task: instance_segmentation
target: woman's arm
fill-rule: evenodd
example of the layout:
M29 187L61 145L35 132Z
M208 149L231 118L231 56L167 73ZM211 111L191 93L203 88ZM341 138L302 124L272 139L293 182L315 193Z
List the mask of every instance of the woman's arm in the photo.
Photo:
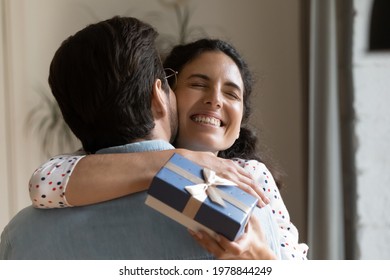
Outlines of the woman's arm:
M61 208L70 206L65 197L65 191L69 180L76 165L85 156L82 152L78 151L73 154L55 156L35 170L29 181L29 190L30 198L34 207L41 208Z
M190 231L190 233L199 244L206 250L212 254L218 259L243 260L275 260L278 258L268 245L267 240L260 225L260 221L252 216L251 217L243 235L236 241L231 241L219 234L218 238L214 238L205 232L194 232Z
M265 165L254 160L249 161L241 161L239 164L247 170L251 172L256 182L263 190L265 194L269 199L270 203L269 204L272 210L273 215L279 228L280 240L280 250L282 259L290 259L303 260L307 259L308 247L305 243L299 243L299 236L298 231L294 224L291 222L289 213L286 206L283 201L282 197L272 175Z
M177 149L155 152L116 154L104 154L83 156L79 155L68 155L58 156L50 160L35 171L30 180L30 196L35 207L44 208L55 208L71 206L79 206L97 203L117 198L147 189L155 175L174 153L178 153L200 165L214 170L220 175L238 184L244 190L259 198L259 206L263 206L265 198L260 196L254 191L255 185L250 174L230 160L219 158L209 152L195 152L183 149Z

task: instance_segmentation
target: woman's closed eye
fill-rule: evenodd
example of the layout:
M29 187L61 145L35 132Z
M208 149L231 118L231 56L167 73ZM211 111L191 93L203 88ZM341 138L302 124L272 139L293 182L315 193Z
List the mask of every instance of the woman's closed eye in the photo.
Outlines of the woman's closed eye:
M239 101L241 100L241 95L233 91L226 91L224 92L227 97L228 95L228 98Z
M196 82L198 83L190 83L190 87L195 88L204 89L202 88L207 88L208 86L208 85L204 83L200 83Z

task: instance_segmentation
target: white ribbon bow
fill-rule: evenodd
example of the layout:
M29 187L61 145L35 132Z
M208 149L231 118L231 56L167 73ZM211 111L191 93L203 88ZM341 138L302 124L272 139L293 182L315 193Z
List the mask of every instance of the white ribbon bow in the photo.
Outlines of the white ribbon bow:
M223 178L216 175L215 171L211 170L207 168L203 168L203 174L206 182L199 184L190 186L186 186L185 189L196 199L202 202L208 197L215 203L224 207L225 203L223 199L223 192L216 187L219 185L230 185L237 186L236 184L229 180Z

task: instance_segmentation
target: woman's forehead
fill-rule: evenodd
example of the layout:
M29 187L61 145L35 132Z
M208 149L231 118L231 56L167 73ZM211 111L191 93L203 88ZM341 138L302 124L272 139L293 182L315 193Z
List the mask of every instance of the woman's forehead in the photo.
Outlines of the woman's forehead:
M186 79L197 76L200 77L202 76L209 77L209 79L221 78L223 77L230 80L238 85L243 89L243 83L241 73L238 67L234 61L230 57L224 53L219 51L207 51L202 53L184 65L179 74Z

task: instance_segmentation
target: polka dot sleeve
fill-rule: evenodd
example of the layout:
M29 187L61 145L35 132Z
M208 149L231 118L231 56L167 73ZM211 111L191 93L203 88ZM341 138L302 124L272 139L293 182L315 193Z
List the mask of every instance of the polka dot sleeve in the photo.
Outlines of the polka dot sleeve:
M77 163L84 156L81 151L71 155L60 155L52 158L37 169L34 172L30 179L29 186L29 190L30 198L34 207L47 209L48 208L59 208L70 207L72 206L66 200L65 194L67 183Z
M307 258L308 246L303 243L299 243L299 234L297 229L290 220L289 213L283 201L282 197L271 173L264 164L254 160L242 160L236 159L235 161L241 166L252 174L255 180L262 188L266 195L270 200L270 206L271 208L279 229L281 252L282 259L293 260L306 260Z

